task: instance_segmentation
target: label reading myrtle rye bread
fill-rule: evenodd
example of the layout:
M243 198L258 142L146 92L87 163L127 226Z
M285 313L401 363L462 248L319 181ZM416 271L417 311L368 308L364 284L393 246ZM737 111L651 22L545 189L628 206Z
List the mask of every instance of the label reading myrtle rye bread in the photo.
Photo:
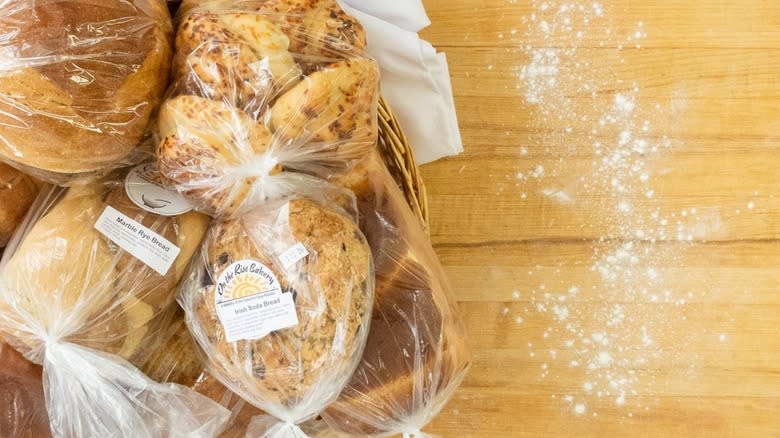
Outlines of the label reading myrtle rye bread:
M240 260L229 265L218 277L215 296L217 316L224 328L226 340L230 342L259 339L274 331L295 326L298 322L294 301L291 293L283 293L279 282L274 272L261 262L254 260Z
M125 180L125 188L127 195L133 203L143 210L163 216L176 216L192 210L192 207L187 200L178 194L163 188L159 179L159 173L154 163L146 163L135 167L128 174Z
M171 266L180 252L180 248L154 231L108 205L95 224L94 228L121 248L157 272L161 275L166 275Z

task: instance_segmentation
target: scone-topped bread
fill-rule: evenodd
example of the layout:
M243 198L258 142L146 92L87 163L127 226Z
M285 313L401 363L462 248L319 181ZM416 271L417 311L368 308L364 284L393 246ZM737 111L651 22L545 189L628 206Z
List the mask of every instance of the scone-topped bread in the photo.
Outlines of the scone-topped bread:
M364 54L365 40L361 26L341 10L335 0L240 1L185 1L179 12L172 86L169 99L163 104L156 132L158 162L167 186L188 198L197 209L215 217L234 217L268 200L304 193L312 180L287 176L291 174L322 178L344 173L370 150L378 137L377 119L379 88L379 69L377 63Z

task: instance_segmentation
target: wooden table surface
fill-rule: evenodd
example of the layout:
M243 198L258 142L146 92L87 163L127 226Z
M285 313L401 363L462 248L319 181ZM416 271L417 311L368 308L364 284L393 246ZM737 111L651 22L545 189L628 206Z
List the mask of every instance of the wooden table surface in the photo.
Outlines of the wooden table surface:
M774 0L652 0L636 1L424 0L433 24L422 35L448 56L465 154L423 166L431 209L432 239L450 277L470 333L474 366L459 392L426 430L447 437L637 437L780 437L780 151L780 3Z

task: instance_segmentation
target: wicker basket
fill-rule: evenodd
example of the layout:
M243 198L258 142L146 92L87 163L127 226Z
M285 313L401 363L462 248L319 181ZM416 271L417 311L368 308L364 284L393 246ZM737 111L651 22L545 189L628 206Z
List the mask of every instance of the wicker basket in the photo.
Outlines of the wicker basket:
M426 191L420 175L419 169L416 164L413 152L393 113L385 100L381 98L379 104L378 118L379 124L379 139L378 144L386 165L405 195L408 203L423 225L427 234L429 221Z

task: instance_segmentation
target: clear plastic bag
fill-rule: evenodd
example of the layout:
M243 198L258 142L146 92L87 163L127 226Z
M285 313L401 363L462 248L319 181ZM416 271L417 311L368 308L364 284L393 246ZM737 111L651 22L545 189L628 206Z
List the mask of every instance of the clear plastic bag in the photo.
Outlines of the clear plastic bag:
M45 408L44 393L41 379L42 369L26 360L17 352L8 346L0 338L0 436L7 438L45 438L50 436L48 416Z
M237 218L214 223L207 234L200 252L180 288L179 301L185 311L187 324L194 339L205 354L208 371L229 389L269 415L252 421L247 436L282 437L306 436L300 425L316 416L336 398L360 359L368 330L374 287L373 265L368 245L354 220L334 203L317 202L303 197L289 200L272 201Z
M253 417L264 414L263 412L236 395L205 370L202 352L196 347L184 321L183 312L177 312L174 323L170 327L170 335L166 337L166 341L152 354L142 368L145 373L154 380L160 382L173 383L189 387L201 394L215 401L226 408L231 412L231 416L224 429L219 435L220 438L244 438L248 427Z
M163 103L157 128L158 145L158 163L166 184L188 198L199 210L215 216L236 216L263 201L306 192L313 181L305 175L324 177L345 172L368 152L377 139L377 113L379 85L378 65L364 54L365 39L360 25L341 10L335 0L299 1L279 1L222 1L185 2L177 17L178 27L170 97Z
M223 407L185 387L157 384L136 368L157 347L161 330L168 326L175 309L175 288L207 228L209 218L191 211L172 194L156 185L153 166L143 165L100 182L68 188L47 188L37 199L25 221L9 243L0 266L0 331L7 342L32 362L43 365L43 382L52 434L57 437L123 437L214 436L230 415Z
M59 184L94 178L134 161L133 153L146 134L150 119L160 102L167 86L172 55L172 24L165 0L46 0L24 1L1 0L0 5L0 139L0 159L38 178Z
M376 292L371 328L362 360L352 378L339 397L321 416L334 429L359 436L378 435L426 436L421 430L444 406L467 373L470 363L463 323L441 266L422 228L378 154L374 152L349 174L334 181L353 190L356 195L361 227L372 249L376 272Z

